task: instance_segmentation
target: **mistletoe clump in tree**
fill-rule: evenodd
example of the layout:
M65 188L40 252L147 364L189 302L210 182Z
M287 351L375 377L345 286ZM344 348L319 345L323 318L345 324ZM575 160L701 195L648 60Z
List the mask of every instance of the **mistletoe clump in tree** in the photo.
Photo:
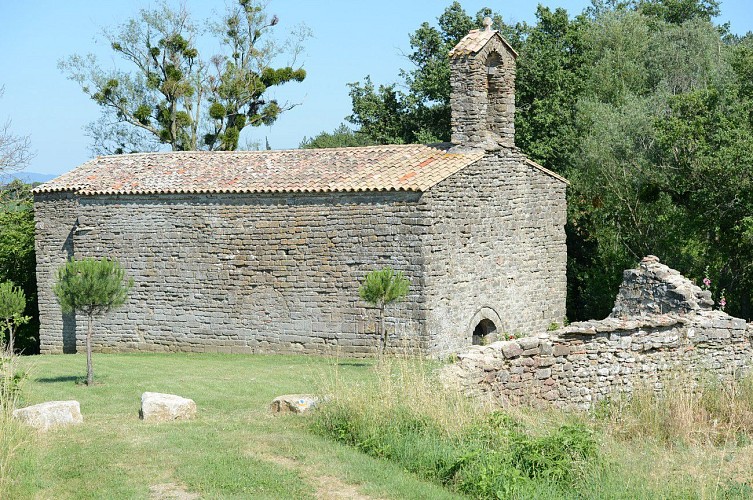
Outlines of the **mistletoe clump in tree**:
M157 150L162 143L174 150L234 150L238 148L241 131L248 126L271 125L281 113L294 106L268 97L269 89L293 81L303 81L307 72L294 61L301 50L300 43L310 35L305 27L298 28L289 42L275 42L271 33L280 20L275 16L268 16L261 5L251 0L238 0L219 22L209 23L205 32L215 38L223 51L208 58L202 57L197 44L204 31L194 24L188 11L183 7L174 11L164 2L157 10L142 10L138 18L130 20L115 30L104 33L113 51L128 63L129 69L102 70L93 55L70 57L58 65L103 109L99 121L89 125L88 132L93 140L92 150L96 154L124 153ZM274 65L277 58L286 54L290 57L289 63L280 67Z
M105 258L100 259L88 258L77 260L73 258L58 270L56 283L52 289L64 313L73 313L80 312L86 314L88 319L88 326L86 340L87 362L87 377L86 382L89 386L93 384L92 351L93 316L103 314L123 304L133 284L133 280L126 278L124 268L116 261Z

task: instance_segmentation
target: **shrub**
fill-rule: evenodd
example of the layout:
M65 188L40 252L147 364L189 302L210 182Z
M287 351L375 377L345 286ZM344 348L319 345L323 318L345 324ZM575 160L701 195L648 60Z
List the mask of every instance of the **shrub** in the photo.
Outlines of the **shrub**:
M80 260L73 258L58 270L57 279L53 289L61 308L64 313L81 312L88 316L88 326L86 338L87 366L87 385L93 385L92 349L93 323L93 316L103 314L123 304L133 283L133 279L126 279L125 272L121 265L116 261L105 258L99 259L87 258Z
M464 405L457 400L459 396L446 392L419 368L406 377L404 367L397 376L382 366L378 384L368 388L360 387L352 392L345 390L319 407L314 415L313 428L319 433L354 447L372 456L394 461L406 470L442 484L458 492L478 498L504 498L537 496L545 491L555 497L576 487L599 462L596 442L590 430L583 425L565 425L543 435L534 435L508 414L500 411L488 413L466 401ZM418 367L423 362L413 361Z
M373 271L366 275L363 283L359 289L359 294L362 299L368 303L378 308L379 314L379 330L378 334L381 340L381 347L380 352L384 354L387 344L387 333L384 322L385 307L392 302L400 301L407 296L409 290L410 282L401 272L396 272L388 267L381 270Z
M8 334L8 339L6 345L6 350L10 353L14 353L14 347L15 333L18 327L28 322L32 318L23 315L26 308L26 297L24 292L21 288L17 287L11 282L2 282L0 285L0 321L3 321L0 325L0 333L4 332Z

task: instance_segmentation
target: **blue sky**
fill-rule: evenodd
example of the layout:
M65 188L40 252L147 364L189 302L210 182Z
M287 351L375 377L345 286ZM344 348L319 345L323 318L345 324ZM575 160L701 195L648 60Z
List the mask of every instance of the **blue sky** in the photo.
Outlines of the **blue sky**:
M90 139L84 135L83 126L99 117L99 107L57 69L57 61L73 54L96 53L104 67L123 64L112 58L108 45L97 38L102 28L115 26L138 14L139 9L153 7L158 2L139 0L34 0L27 2L0 0L0 86L5 85L5 94L0 101L0 124L10 117L15 135L31 135L32 146L37 155L26 170L41 173L64 173L90 158ZM307 42L302 60L308 75L304 83L288 85L277 92L276 98L302 104L280 117L273 126L256 128L244 133L241 142L247 139L263 144L266 137L274 149L296 148L303 137L335 129L350 112L347 84L371 75L375 84L397 81L399 68L411 69L405 55L409 50L408 36L424 21L434 22L451 0L440 1L382 0L378 2L351 0L270 0L267 11L280 17L279 32L304 22L314 34ZM579 14L591 0L571 0L496 2L468 0L460 2L470 15L487 5L501 13L507 22L535 21L536 4L566 8L571 15ZM733 32L742 34L753 29L749 0L725 0L719 22L731 22ZM186 4L199 20L224 11L225 2L186 0Z

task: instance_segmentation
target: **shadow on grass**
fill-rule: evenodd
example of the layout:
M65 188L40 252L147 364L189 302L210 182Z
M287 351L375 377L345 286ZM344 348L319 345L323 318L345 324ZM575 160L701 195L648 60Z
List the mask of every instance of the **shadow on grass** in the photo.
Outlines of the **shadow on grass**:
M85 377L78 376L74 376L69 376L48 377L36 378L35 380L36 382L45 383L70 382L74 382L78 383L85 382Z

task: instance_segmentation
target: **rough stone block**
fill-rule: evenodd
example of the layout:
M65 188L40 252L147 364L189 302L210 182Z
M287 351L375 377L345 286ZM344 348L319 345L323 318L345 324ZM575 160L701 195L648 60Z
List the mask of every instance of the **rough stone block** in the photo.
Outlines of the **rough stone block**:
M540 339L533 337L523 337L518 339L518 343L523 350L529 350L534 348L538 348Z
M321 401L317 396L302 394L291 394L276 397L272 402L270 406L271 413L303 413L312 409Z
M501 344L501 349L505 357L509 359L514 358L519 356L524 352L516 341L511 341L507 342Z
M82 424L83 420L80 410L80 405L78 401L52 401L14 410L12 416L16 419L41 431L45 431L53 427Z
M150 392L144 392L141 397L141 409L139 415L142 420L153 422L160 422L178 420L186 420L191 419L195 416L197 408L193 400L181 397L176 395Z
M555 364L555 358L550 356L542 356L538 358L537 359L537 366L542 367L546 367L551 366Z
M569 345L563 344L554 344L553 349L553 355L558 357L562 356L566 356L570 354L571 352L571 348Z

